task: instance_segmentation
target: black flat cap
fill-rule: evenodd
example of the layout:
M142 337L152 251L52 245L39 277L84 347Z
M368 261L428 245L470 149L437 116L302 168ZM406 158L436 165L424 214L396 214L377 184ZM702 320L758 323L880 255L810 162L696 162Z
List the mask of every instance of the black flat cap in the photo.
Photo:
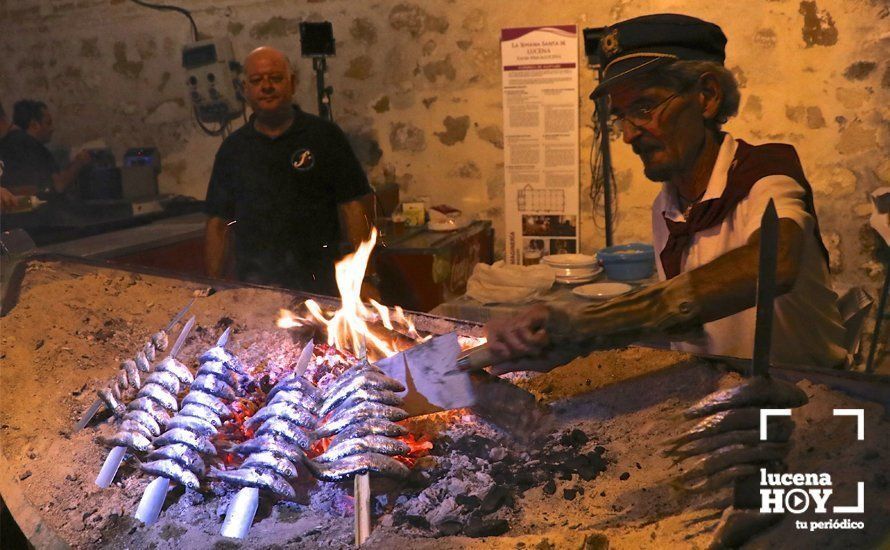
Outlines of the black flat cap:
M653 14L622 21L606 28L600 42L600 54L604 69L604 78L590 95L591 99L602 96L612 85L677 60L713 61L723 64L725 57L726 37L719 26L690 16L675 14Z

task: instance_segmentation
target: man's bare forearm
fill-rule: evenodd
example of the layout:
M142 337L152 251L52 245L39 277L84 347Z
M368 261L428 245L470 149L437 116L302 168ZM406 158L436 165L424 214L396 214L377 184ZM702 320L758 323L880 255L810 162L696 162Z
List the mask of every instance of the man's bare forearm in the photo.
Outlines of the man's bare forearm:
M372 228L375 223L375 214L373 208L373 195L370 193L352 201L340 204L338 209L340 218L341 229L343 227L343 235L347 241L355 248L363 241L368 239Z
M205 246L204 250L205 260L205 269L208 276L215 278L220 278L224 275L224 271L226 263L226 254L228 247L229 230L228 221L222 218L216 217L210 217L207 222L205 229Z
M667 333L681 331L737 313L754 306L755 302L759 260L759 231L751 237L746 245L727 253L704 265L671 279L599 305L589 305L572 312L553 311L547 330L553 333L555 341L575 341L614 335L625 335L636 337L650 333ZM778 294L789 291L793 286L798 273L803 243L803 232L796 223L788 219L781 219L779 226L779 252L776 277ZM626 338L615 338L615 346L624 345Z

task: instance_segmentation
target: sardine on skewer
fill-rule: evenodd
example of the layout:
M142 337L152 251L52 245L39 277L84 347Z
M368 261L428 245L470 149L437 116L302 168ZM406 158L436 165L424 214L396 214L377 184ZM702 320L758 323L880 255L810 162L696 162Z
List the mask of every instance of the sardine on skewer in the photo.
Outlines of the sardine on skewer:
M254 487L267 490L288 500L296 500L296 493L292 487L283 476L270 469L258 468L254 467L246 468L243 467L235 470L225 470L211 469L211 477L225 481L243 487Z
M203 476L205 472L206 468L205 464L199 453L187 445L180 443L175 443L158 448L146 456L147 461L166 459L173 460L181 465L193 473L197 476Z
M795 385L768 377L760 376L747 380L743 383L728 389L712 393L685 411L684 416L691 419L707 416L721 411L749 407L796 408L805 405L808 401L806 393Z
M383 418L394 422L407 418L407 413L403 410L396 407L370 402L362 402L357 405L348 409L339 411L325 423L318 427L315 432L317 437L329 437L339 432L349 426L373 418Z
M255 432L257 436L260 436L268 434L282 438L298 446L304 451L309 449L313 443L309 433L302 427L281 417L274 417L265 421Z
M346 440L362 437L369 435L381 435L389 437L400 437L408 433L407 428L383 418L371 418L361 422L348 426L334 436L330 443L332 447Z
M334 462L349 456L371 453L381 454L389 456L406 455L410 452L410 447L405 443L397 439L378 435L367 435L360 438L349 439L341 442L336 445L332 445L323 453L312 460L322 463Z
M157 461L143 463L140 467L144 471L151 474L176 481L184 486L194 490L199 489L200 483L196 475L184 466L174 460L168 459L155 460Z
M396 478L405 478L409 473L408 468L400 462L388 456L374 453L348 456L332 463L324 464L309 460L303 461L314 477L324 481L342 481L358 475L373 473Z

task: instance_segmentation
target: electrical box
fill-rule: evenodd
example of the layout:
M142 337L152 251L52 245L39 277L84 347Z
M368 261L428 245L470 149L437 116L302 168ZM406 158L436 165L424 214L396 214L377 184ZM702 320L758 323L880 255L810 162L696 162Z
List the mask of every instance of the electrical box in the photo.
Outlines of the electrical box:
M238 78L240 66L234 57L230 39L218 38L191 43L182 48L182 64L187 73L186 83L190 101L193 105L199 119L205 123L225 123L241 115L243 109Z

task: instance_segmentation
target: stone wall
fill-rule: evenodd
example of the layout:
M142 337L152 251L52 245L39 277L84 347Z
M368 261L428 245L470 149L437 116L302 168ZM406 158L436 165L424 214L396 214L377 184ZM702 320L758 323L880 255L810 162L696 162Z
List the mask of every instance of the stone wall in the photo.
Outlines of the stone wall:
M338 55L329 61L328 83L335 88L333 106L336 119L349 135L373 182L398 181L404 197L428 195L434 203L447 202L474 216L492 218L501 235L504 179L498 31L503 27L575 23L580 29L652 12L684 12L719 23L729 37L727 64L741 82L743 98L739 116L728 124L727 131L753 142L786 141L798 147L813 188L837 279L844 285L878 279L881 267L871 260L872 239L866 228L869 191L890 183L890 114L887 107L890 88L890 7L881 0L750 0L728 8L724 2L628 0L541 2L537 0L493 0L428 2L336 0L180 0L192 10L202 35L230 37L239 58L256 46L269 43L290 53L300 78L298 100L308 111L315 112L314 83L310 61L299 57L299 21L333 21ZM58 143L72 147L102 137L119 157L128 146L155 145L163 154L162 191L203 197L218 138L205 137L191 120L178 53L191 34L186 19L177 13L151 11L122 0L0 0L0 97L7 109L22 96L44 99L56 113ZM621 206L616 241L649 240L649 204L658 188L643 177L640 163L626 146L616 141L613 151ZM593 222L589 191L592 106L585 95L594 85L592 71L581 67L581 142L582 250L591 251L603 245L603 233Z

